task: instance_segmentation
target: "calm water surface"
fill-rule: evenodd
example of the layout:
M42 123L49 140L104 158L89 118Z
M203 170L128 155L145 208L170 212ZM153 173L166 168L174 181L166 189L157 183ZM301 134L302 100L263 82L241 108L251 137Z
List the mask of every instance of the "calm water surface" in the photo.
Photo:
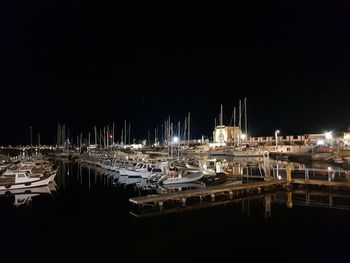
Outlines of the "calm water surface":
M114 186L106 176L85 168L79 172L77 165L66 162L60 162L60 169L56 179L56 190L41 189L42 193L38 195L26 193L18 196L2 194L0 200L0 221L2 232L0 242L3 259L12 262L156 262L222 262L251 261L268 262L272 261L285 262L348 262L348 240L350 232L350 209L347 211L348 197L344 192L338 197L330 198L326 195L309 200L309 206L304 206L306 198L303 194L293 194L293 208L287 208L287 193L270 194L256 198L239 201L217 200L213 203L209 201L199 204L188 204L195 209L179 209L174 213L160 213L159 209L146 213L148 217L140 210L135 211L141 218L131 215L130 211L135 212L128 202L128 198L139 195L139 191L132 186ZM335 208L328 208L331 202Z

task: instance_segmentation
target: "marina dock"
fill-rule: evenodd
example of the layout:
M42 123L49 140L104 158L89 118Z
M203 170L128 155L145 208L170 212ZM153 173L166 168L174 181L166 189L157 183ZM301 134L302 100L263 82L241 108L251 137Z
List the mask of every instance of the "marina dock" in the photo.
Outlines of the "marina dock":
M284 189L288 186L303 187L323 187L332 188L333 190L344 189L350 189L350 183L346 181L335 181L311 179L293 179L289 178L287 179L271 179L264 181L240 184L229 184L219 185L207 188L182 191L157 195L135 197L129 199L129 202L134 205L141 206L156 206L163 207L164 203L168 201L180 201L184 206L189 198L198 198L201 200L210 197L213 202L217 196L229 196L231 200L234 197L238 198L244 195L258 195L266 191L275 189L279 187Z
M348 182L333 181L321 180L311 179L313 180L297 179L293 179L292 182L292 184L298 185L311 186L328 187L337 188L343 188L350 189L350 183Z
M198 198L202 199L210 196L213 201L217 195L224 195L226 194L230 196L241 195L245 193L250 194L254 192L261 193L262 191L275 188L279 186L283 186L288 182L285 180L278 180L274 179L269 181L241 184L237 184L221 185L203 189L197 189L164 194L160 195L148 196L135 197L129 199L130 203L143 206L148 205L152 206L156 204L163 206L164 202L172 200L176 201L176 200L180 201L185 205L187 198Z

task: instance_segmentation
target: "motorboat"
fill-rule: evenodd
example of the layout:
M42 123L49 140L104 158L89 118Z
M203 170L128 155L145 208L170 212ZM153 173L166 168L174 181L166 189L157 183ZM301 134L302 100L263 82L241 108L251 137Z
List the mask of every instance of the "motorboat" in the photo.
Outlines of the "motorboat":
M165 175L160 178L159 183L162 183L163 185L178 184L188 183L198 181L203 178L204 174L203 172L191 173L171 171L168 171Z
M41 176L30 176L32 175L25 173L27 172L17 171L13 172L13 174L9 175L2 175L0 178L0 191L2 190L15 189L20 189L33 187L46 186L51 182L53 181L57 173L57 170L56 170L52 172L47 172L45 173Z

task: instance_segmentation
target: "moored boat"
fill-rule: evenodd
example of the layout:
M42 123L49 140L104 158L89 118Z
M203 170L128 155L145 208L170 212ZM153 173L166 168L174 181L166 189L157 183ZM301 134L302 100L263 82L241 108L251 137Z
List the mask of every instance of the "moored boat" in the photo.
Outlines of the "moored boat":
M204 174L203 172L191 173L185 173L172 171L170 172L169 172L161 178L159 182L160 182L164 185L175 184L180 184L193 182L198 181L203 178Z
M33 187L46 186L51 182L52 182L55 176L56 176L57 170L55 171L46 173L41 176L30 176L25 172L20 171L16 171L12 174L14 175L2 176L0 178L0 191L2 190L15 189L20 189Z

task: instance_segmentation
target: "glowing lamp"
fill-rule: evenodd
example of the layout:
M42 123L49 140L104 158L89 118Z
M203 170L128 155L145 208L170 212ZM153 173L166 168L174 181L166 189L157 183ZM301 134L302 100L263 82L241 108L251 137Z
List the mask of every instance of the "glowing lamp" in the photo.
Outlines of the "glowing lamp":
M325 145L325 141L321 139L320 139L317 141L317 145Z
M326 132L325 135L326 140L332 140L333 139L333 135L332 132Z

